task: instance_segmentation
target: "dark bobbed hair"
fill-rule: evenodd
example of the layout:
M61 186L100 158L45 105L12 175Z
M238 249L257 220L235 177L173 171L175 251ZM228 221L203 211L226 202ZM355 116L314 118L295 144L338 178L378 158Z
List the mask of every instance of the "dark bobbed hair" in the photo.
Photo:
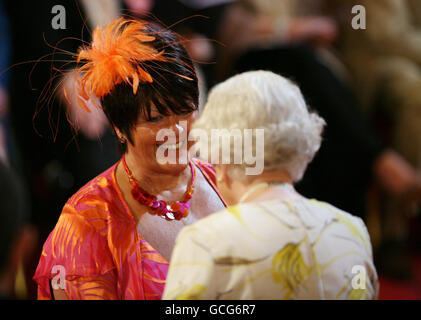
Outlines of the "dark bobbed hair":
M150 119L152 104L156 107L159 113L164 116L172 114L180 115L189 113L198 109L199 94L197 77L193 63L178 37L174 32L163 28L154 23L149 23L146 33L155 37L154 41L149 43L160 52L164 50L165 61L152 61L142 62L142 68L152 76L153 83L140 83L136 94L133 94L132 86L124 82L114 87L112 91L101 99L102 108L112 127L120 130L127 138L129 142L133 143L131 132L137 123L140 115L144 116L146 120ZM127 143L122 143L119 148L122 153L127 152Z

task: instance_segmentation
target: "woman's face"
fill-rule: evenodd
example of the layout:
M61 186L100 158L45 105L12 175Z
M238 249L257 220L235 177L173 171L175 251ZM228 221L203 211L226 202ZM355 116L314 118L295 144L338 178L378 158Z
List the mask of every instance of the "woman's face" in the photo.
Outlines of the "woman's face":
M128 143L128 155L144 168L159 173L176 173L184 170L187 165L188 161L180 161L180 159L186 159L188 149L195 143L188 140L191 125L197 116L198 112L196 111L181 115L172 114L168 116L161 115L154 106L152 107L150 119L146 120L142 115L139 118L138 123L132 131L132 136L133 144ZM165 158L170 163L159 163ZM169 139L168 135L172 136Z

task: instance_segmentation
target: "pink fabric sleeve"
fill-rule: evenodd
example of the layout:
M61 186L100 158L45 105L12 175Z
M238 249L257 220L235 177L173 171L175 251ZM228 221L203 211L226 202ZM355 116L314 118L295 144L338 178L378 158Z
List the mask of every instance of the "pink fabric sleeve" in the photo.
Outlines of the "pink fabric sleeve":
M112 275L115 273L109 272L115 268L111 254L108 248L106 234L106 221L103 221L97 213L97 218L91 221L85 216L76 211L72 206L66 204L56 226L49 236L44 245L38 267L34 276L34 280L38 283L38 299L51 299L50 284L50 280L58 276L64 276L66 280L66 293L69 298L74 297L76 298L83 294L75 292L76 288L81 288L84 290L94 284L95 282L90 281L91 284L83 283L82 279L95 278L97 283L106 283L107 290L111 287Z

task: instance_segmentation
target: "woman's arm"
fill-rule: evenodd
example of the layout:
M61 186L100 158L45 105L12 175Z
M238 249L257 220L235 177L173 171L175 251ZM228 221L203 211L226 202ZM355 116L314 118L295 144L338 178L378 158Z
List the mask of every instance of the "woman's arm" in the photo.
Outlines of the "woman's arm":
M65 289L53 289L52 298L55 300L117 300L118 298L116 285L117 281L114 269L104 275L92 277L77 277L65 281Z
M38 299L117 299L117 277L112 257L109 251L106 238L102 232L108 220L102 217L92 208L88 208L78 211L71 205L67 204L64 209L55 228L48 238L44 245L40 260L34 278L38 285Z

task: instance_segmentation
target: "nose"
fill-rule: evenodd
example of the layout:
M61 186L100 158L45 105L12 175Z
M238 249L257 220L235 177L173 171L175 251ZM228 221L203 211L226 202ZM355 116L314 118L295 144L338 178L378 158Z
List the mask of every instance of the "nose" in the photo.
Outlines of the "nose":
M169 124L169 128L174 131L175 134L177 135L182 134L187 130L186 125L185 123L184 125L185 120L182 120L178 117L171 117L171 123Z
M185 130L185 128L179 124L177 123L176 122L175 127L177 131L176 133L178 134L182 134Z

